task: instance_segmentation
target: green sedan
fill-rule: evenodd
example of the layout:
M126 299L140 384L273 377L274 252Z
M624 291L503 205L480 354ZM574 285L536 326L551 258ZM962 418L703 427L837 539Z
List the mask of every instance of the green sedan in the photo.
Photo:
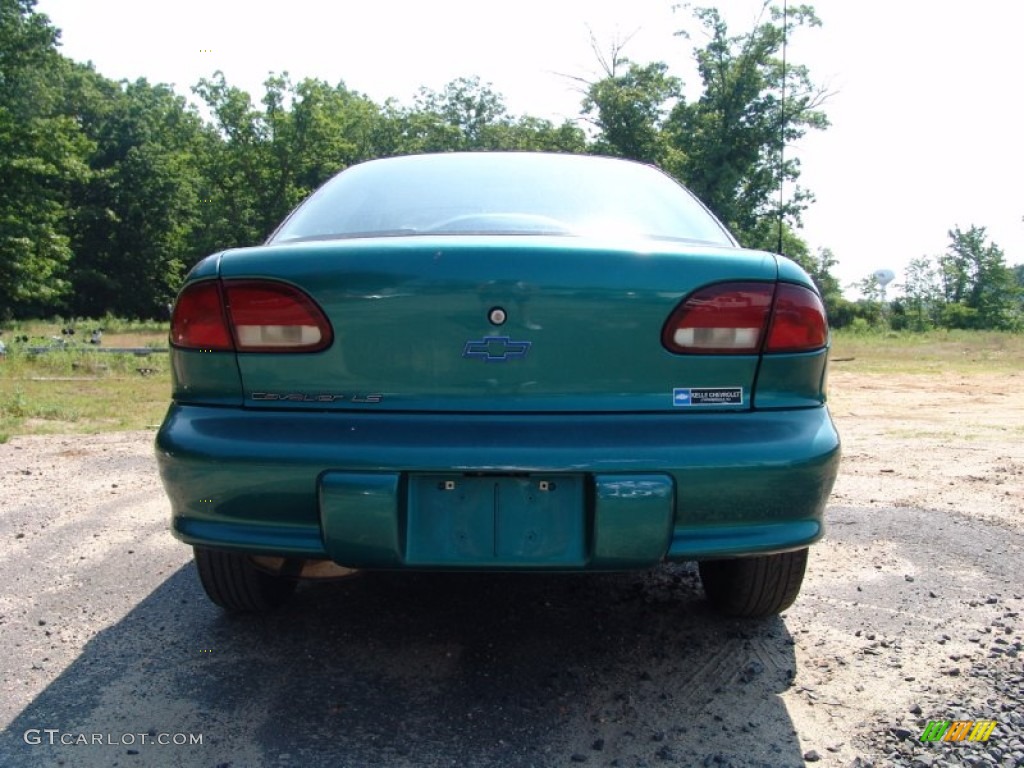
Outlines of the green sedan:
M231 611L266 611L289 597L298 579L380 569L468 571L599 571L649 568L663 562L697 561L708 600L731 616L764 616L787 608L800 590L810 545L823 535L823 512L837 472L841 446L824 401L829 333L821 299L807 274L783 256L744 249L691 193L654 167L610 158L536 153L454 153L382 159L351 167L329 181L291 214L264 245L214 253L191 269L174 307L171 328L172 402L156 441L160 473L172 506L172 534L193 548L201 582L212 601Z

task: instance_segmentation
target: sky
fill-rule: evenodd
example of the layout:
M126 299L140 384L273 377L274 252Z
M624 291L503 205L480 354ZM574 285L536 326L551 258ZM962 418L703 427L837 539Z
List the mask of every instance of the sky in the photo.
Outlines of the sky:
M808 66L813 79L832 93L824 107L833 125L825 132L813 132L789 150L803 164L800 184L816 194L800 233L813 249L829 247L840 261L833 271L846 286L880 269L895 270L897 286L909 260L943 253L953 227L984 226L1011 264L1024 263L1024 156L1020 115L1024 2L977 0L970 4L942 0L810 0L824 26L799 30L789 45L788 61ZM514 3L491 3L480 0L292 0L288 2L257 0L37 0L37 6L62 32L62 53L78 61L91 61L105 77L172 84L183 96L202 77L221 69L229 83L249 91L258 102L267 73L287 71L294 82L308 76L346 85L381 103L390 97L409 105L421 85L437 91L456 77L476 75L504 96L510 112L560 120L579 117L579 79L596 80L601 71L590 40L604 52L626 40L621 54L640 64L661 60L683 81L689 98L701 92L691 50L702 38L690 15L673 0L518 0ZM762 0L720 0L718 6L736 34L750 29L758 15ZM694 32L692 42L674 34L683 28Z

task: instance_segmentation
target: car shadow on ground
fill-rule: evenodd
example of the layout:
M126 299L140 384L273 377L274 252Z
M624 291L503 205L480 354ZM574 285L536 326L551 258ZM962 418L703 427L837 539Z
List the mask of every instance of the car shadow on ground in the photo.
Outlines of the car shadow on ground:
M227 616L206 602L191 563L172 574L125 617L90 640L75 661L15 717L0 743L0 764L11 767L49 764L141 766L401 766L714 765L803 765L793 724L779 694L792 684L796 672L792 640L781 618L746 623L717 617L704 606L695 568L669 565L643 574L579 575L360 574L345 581L303 585L290 605L270 616ZM202 744L173 744L198 735Z

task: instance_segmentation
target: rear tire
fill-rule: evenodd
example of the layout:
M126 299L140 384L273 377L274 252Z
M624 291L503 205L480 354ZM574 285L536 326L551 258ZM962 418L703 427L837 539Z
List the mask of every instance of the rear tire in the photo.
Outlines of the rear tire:
M286 601L296 589L296 580L270 573L255 566L247 555L196 546L193 550L200 580L207 595L214 603L228 611L258 613L273 610Z
M795 600L800 590L806 567L808 552L807 547L791 552L742 558L703 561L699 563L700 576L708 599L717 610L726 615L751 618L774 615L788 608Z

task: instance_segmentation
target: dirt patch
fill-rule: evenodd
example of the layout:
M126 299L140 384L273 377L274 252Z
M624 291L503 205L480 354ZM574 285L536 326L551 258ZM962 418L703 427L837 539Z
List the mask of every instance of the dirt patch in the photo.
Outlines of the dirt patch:
M797 641L798 685L784 696L797 726L827 765L1024 765L1024 717L1018 714L1024 687L1020 614L1024 604L1024 584L1019 576L1024 552L1024 374L864 374L834 366L830 379L830 407L843 441L843 463L829 509L827 537L814 548L805 591L786 619ZM919 738L929 720L977 720L988 718L1000 721L1001 743L989 754L977 744L927 745Z
M1024 523L1024 374L938 374L923 376L900 374L861 374L841 368L830 376L830 407L843 440L843 466L832 497L833 504L910 507L940 511L959 511L974 518L996 521L1020 530Z

